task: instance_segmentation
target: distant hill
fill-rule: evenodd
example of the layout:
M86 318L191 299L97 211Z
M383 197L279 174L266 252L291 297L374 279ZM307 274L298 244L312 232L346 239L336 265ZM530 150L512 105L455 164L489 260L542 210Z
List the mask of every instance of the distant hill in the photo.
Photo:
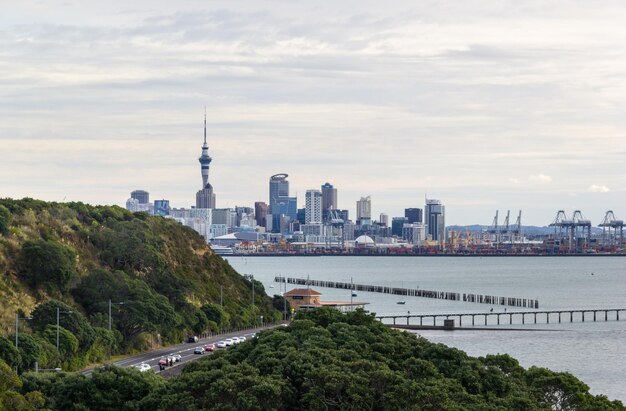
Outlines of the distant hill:
M255 282L255 308L251 305L252 283L240 275L221 257L213 253L199 234L173 220L128 211L116 206L92 206L81 203L52 203L30 199L0 199L0 335L8 335L15 330L15 313L19 311L21 316L34 315L34 320L20 322L28 334L31 330L44 352L48 343L56 344L56 329L48 332L46 326L56 325L56 309L73 312L59 316L61 325L78 338L79 346L73 352L78 357L83 354L81 362L89 361L94 342L99 338L115 350L137 350L159 343L179 342L188 334L197 334L203 331L250 325L262 316L267 319L281 319L281 314L272 308L272 300L265 293L261 283ZM109 300L124 303L112 306L113 334L107 335ZM223 308L220 304L220 286L222 290ZM73 336L67 335L69 345Z

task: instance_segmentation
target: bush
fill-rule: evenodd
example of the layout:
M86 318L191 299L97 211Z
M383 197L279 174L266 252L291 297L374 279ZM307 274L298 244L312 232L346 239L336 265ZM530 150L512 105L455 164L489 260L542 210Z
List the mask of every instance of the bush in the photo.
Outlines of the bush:
M75 261L76 255L71 249L53 241L41 240L36 240L32 241L26 241L22 246L20 259L21 263L21 273L26 282L33 288L38 288L43 286L47 286L49 291L67 291L72 280L75 274Z
M9 227L11 223L12 215L10 211L5 206L1 205L0 206L0 234L5 235L9 233Z
M6 362L9 366L14 367L21 364L21 357L18 349L15 347L14 342L3 336L0 336L0 359Z

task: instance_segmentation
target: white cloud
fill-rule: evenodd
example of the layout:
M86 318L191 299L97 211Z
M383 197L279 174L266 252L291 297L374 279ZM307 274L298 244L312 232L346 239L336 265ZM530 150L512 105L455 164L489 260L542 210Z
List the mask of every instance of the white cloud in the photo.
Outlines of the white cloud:
M545 183L551 182L553 181L552 177L549 176L544 174L539 174L535 175L532 175L529 177L531 181Z
M589 186L588 190L589 192L598 193L606 193L610 191L610 188L604 185L598 185L594 184L590 186Z

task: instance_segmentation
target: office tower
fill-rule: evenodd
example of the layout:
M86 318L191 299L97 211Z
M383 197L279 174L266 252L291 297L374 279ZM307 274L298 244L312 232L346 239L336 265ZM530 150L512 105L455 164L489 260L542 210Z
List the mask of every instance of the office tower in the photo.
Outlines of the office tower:
M445 239L445 206L443 206L439 200L431 199L426 199L425 214L426 219L427 231L433 241L440 241Z
M425 228L423 224L419 223L408 223L403 225L402 230L402 238L406 241L411 244L415 244L417 245L422 244L425 239Z
M327 182L321 186L322 200L322 218L324 222L328 221L330 218L329 209L337 209L337 189L333 185Z
M420 208L406 208L404 214L410 224L417 223L423 223L423 210Z
M254 210L253 209L249 207L235 206L234 212L235 214L235 227L240 227L241 225L242 220L247 216L253 214Z
M349 221L349 210L337 210L339 211L339 215L341 219L345 222Z
M407 217L393 217L392 220L392 235L394 235L398 237L403 237L403 228L404 224L408 224L409 222Z
M285 227L289 227L288 221L297 219L297 197L289 197L289 183L286 179L288 175L283 173L270 176L269 187L269 191L270 211L272 215L272 232L285 232ZM286 224L281 217L282 215L288 219Z
M379 217L379 224L382 226L388 226L388 220L389 218L387 214L383 213L381 213Z
M298 209L297 210L297 221L301 224L305 224L306 218L306 208L300 208Z
M305 224L314 224L322 222L322 192L318 190L307 190L305 196Z
M361 197L361 199L356 202L357 221L364 220L371 220L371 196Z
M161 199L163 200L155 200L154 203L154 214L164 216L169 215L170 211L170 205L169 200Z
M136 212L140 211L139 207L139 200L136 200L138 199L130 197L126 202L126 209L132 212Z
M205 109L204 128L204 139L201 156L198 158L201 165L202 189L197 192L196 197L196 208L214 209L216 205L216 197L213 192L213 188L209 181L209 167L212 160L208 153L208 147L206 133L206 111Z
M258 226L266 227L267 229L267 223L268 205L264 202L255 202L255 218Z
M149 194L147 191L141 190L136 190L131 192L131 197L132 199L136 199L138 202L138 204L148 204L149 202Z

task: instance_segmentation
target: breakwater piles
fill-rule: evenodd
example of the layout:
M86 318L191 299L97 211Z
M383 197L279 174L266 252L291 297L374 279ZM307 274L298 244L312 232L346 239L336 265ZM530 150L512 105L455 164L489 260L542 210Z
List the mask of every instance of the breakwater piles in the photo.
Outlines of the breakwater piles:
M382 286L340 282L276 276L274 281L280 283L327 288L343 289L357 291L379 293L403 296L427 298L495 305L530 308L539 309L539 302L535 299L486 295L473 293L462 293L450 291L440 291Z

